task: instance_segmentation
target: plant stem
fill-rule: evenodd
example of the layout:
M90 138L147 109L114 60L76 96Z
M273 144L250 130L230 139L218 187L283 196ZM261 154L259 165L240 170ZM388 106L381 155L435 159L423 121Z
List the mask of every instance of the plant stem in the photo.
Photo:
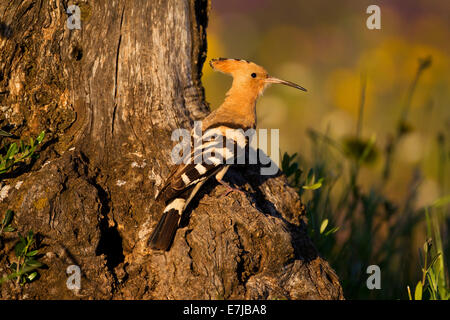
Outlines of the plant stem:
M425 69L427 69L431 64L431 57L428 57L424 59L419 59L419 65L416 71L415 76L409 88L406 100L401 113L397 128L396 133L392 139L388 144L386 152L386 160L383 172L383 183L386 183L390 176L392 163L396 147L401 137L405 134L406 122L410 110L412 99L421 75Z
M365 100L367 79L366 73L362 72L360 78L361 88L359 105L359 109L357 125L356 138L360 138L361 133L362 129L363 115Z

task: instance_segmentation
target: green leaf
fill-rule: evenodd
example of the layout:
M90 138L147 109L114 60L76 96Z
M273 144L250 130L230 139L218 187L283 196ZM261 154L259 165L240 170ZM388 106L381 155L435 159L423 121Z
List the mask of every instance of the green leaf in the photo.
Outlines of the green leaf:
M42 263L32 258L31 258L27 260L26 261L25 263L27 267L36 268L42 267L43 265Z
M16 229L15 228L11 226L8 226L4 228L3 231L6 232L14 232Z
M307 176L306 181L310 182L314 182L315 181L315 177L313 169L310 169L308 172Z
M12 135L12 134L0 129L0 136L11 137Z
M437 287L437 285L432 274L428 273L427 272L427 277L432 298L435 299L436 299ZM431 269L430 271L432 271Z
M31 242L33 238L33 232L31 229L28 233L27 238L27 242L30 243L31 243Z
M289 163L289 157L287 153L285 152L282 158L281 166L283 171L286 171L287 168Z
M39 250L34 250L29 252L25 255L28 257L32 257L36 255L36 253L37 255Z
M411 291L409 286L407 286L407 289L409 300L412 300Z
M322 185L323 178L321 178L315 183L311 185L303 186L302 187L303 189L310 190L314 190L318 189L323 186Z
M19 145L19 149L22 154L25 150L25 146L22 140L21 142L20 140Z
M442 197L433 202L432 206L436 208L444 206L449 203L450 203L450 195L448 195L443 197Z
M38 274L37 272L35 272L31 273L30 275L28 275L27 279L30 281L32 281L36 278Z
M10 269L14 270L15 272L17 269L17 265L15 262L10 265Z
M12 143L9 148L7 153L5 157L6 160L11 159L12 159L17 152L17 147L16 143Z
M17 243L14 249L16 257L19 257L23 255L24 253L25 247L26 247L25 243L20 241L20 242Z
M11 223L12 220L14 215L13 211L8 209L6 212L5 216L2 222L2 225L7 226Z
M422 295L423 287L422 282L419 281L416 286L415 292L414 296L415 300L422 300Z
M18 235L19 237L20 242L23 243L24 247L26 245L26 241L24 237L19 233Z
M440 252L435 256L433 257L432 261L431 261L427 270L428 272L428 269L432 268L434 264L435 264L439 257L440 257L441 253Z
M339 230L339 226L335 227L326 232L324 235L327 236L336 232Z
M328 224L328 219L324 219L321 224L320 229L320 234L322 234L325 230Z

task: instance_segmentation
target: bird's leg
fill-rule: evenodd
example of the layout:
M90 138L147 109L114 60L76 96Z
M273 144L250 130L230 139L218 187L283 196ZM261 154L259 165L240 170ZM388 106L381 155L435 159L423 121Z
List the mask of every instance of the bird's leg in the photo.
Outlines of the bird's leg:
M220 197L224 197L230 194L230 193L235 191L241 193L243 195L245 195L245 192L236 187L231 186L230 184L222 180L217 180L219 183L227 188L227 191Z
M223 182L223 177L224 177L229 168L229 165L223 167L215 176L216 179L219 183L227 188L227 191L222 195L220 196L222 197L226 196L232 192L236 191L244 195L245 195L245 192L239 189L240 188L233 187L228 183L224 181Z

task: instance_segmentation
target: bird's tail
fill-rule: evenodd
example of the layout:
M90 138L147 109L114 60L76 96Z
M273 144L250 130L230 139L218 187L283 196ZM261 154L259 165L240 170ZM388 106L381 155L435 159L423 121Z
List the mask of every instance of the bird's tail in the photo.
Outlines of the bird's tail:
M169 203L166 207L163 214L156 227L149 239L149 245L152 249L159 250L168 250L171 244L179 224L180 219L184 209L187 200L180 198L176 198Z

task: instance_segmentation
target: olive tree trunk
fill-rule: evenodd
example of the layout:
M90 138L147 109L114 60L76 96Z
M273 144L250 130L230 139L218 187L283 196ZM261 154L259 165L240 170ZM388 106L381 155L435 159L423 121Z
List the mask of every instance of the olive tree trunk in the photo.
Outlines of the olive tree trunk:
M206 52L206 31L209 3L205 0L106 0L86 1L42 0L2 0L0 4L0 127L22 137L34 136L42 130L46 130L46 137L38 159L25 169L2 177L0 210L12 209L15 213L14 224L22 234L32 229L38 236L42 261L49 267L39 271L40 278L21 287L10 281L0 286L0 298L59 299L89 298L102 299L339 299L343 297L342 290L334 271L318 254L306 233L305 210L296 192L288 186L284 176L260 177L257 165L230 170L229 178L249 191L247 196L239 194L221 197L226 189L211 180L193 203L168 252L153 252L147 248L148 238L162 213L162 204L154 202L154 196L170 169L171 133L174 128L188 128L209 113L200 79ZM4 246L0 250L0 273L8 273L8 266L14 259L15 234L5 235ZM65 285L69 276L66 272L69 265L79 266L81 271L81 290L71 290ZM80 7L81 29L71 29L67 9L72 3Z

